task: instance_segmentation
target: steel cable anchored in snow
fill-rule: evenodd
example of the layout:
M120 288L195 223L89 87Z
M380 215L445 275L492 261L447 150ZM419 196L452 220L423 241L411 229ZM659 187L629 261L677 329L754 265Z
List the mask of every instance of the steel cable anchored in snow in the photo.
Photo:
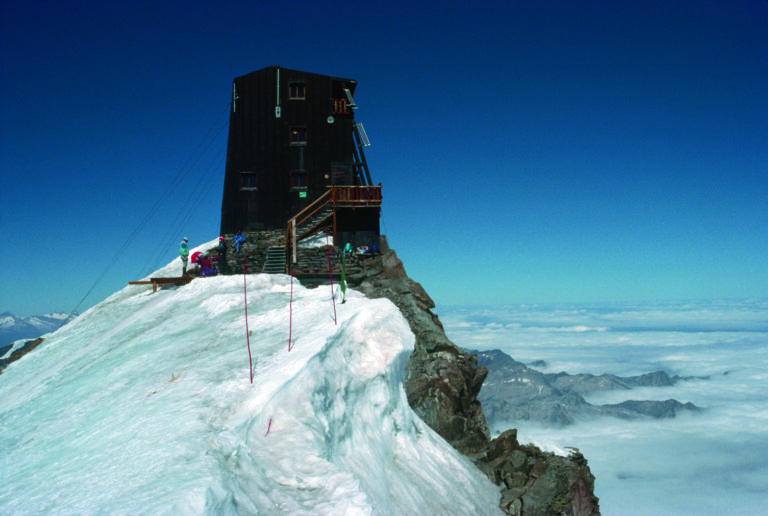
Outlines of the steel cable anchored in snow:
M195 165L200 157L194 156L203 148L203 144L210 136L210 140L204 149L205 151L218 133L214 132L216 128L221 127L220 131L226 128L228 124L220 125L218 119L211 127L207 135L199 142L197 147L184 165L177 173L156 201L114 254L102 271L74 308L69 312L70 318L76 312L124 254L139 235L147 226L149 222L163 204L170 199L172 193L179 190L186 173L190 172L191 167ZM218 117L220 118L229 111L229 102L226 107ZM180 213L188 212L185 207ZM193 214L189 209L188 218ZM165 250L165 243L161 247ZM211 166L208 170L213 170Z

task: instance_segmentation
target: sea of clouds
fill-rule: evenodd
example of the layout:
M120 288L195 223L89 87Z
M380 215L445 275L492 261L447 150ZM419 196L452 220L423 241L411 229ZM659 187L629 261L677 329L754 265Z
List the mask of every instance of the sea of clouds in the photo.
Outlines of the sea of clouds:
M584 453L596 478L596 491L604 515L695 515L714 514L749 515L763 513L768 502L768 302L761 300L733 301L622 305L542 305L441 308L438 312L450 338L461 347L483 350L498 349L543 372L637 375L660 370L689 379L668 387L599 392L586 398L590 403L617 403L628 399L689 401L704 409L701 413L685 413L673 419L624 420L604 417L561 428L550 428L524 421L489 421L493 433L512 427L518 428L520 442L531 442L549 450L567 454L566 445L578 448Z

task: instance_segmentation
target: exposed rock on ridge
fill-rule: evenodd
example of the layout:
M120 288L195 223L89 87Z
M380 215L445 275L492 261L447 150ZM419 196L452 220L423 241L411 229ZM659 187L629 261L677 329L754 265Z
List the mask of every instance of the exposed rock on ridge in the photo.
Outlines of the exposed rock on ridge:
M21 345L15 349L6 357L0 359L0 375L3 371L9 364L14 362L33 350L37 347L44 341L44 337L39 337L36 339L26 341ZM5 354L11 346L7 346L3 348L3 354Z
M501 488L500 506L508 515L599 515L598 499L594 494L594 478L584 457L575 449L568 458L545 452L532 445L521 446L517 441L516 430L509 430L492 439L477 395L489 371L478 364L476 356L460 349L448 339L438 318L431 310L436 305L421 286L408 277L402 263L382 236L382 257L364 261L362 274L348 278L350 285L372 298L387 297L401 310L416 337L415 347L406 369L405 388L410 405L421 418L459 451L475 460L476 464Z

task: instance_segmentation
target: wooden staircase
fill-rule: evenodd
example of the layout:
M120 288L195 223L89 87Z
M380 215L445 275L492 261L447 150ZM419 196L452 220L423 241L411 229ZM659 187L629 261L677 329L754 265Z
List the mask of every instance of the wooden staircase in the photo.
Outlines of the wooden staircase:
M322 195L288 221L285 242L285 259L283 272L288 272L293 264L297 263L297 241L310 236L325 227L331 227L334 243L336 238L336 209L341 208L378 207L382 203L381 186L332 186Z

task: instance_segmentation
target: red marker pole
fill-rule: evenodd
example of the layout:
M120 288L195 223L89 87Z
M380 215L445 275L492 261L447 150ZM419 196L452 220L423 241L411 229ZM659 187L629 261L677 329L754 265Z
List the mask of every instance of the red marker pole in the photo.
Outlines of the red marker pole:
M291 350L292 334L292 304L293 282L293 270L292 267L290 273L291 279L290 286L289 309L289 327L288 348L288 352L292 351Z
M253 384L253 376L252 359L249 338L248 318L247 309L247 303L246 280L246 271L245 256L243 256L243 271L244 293L245 317L246 334L247 346L248 349L249 363L250 383Z
M326 228L325 232L326 238L326 246L328 266L328 270L330 279L331 293L333 308L334 318L334 322L337 326L337 320L335 304L335 299L333 285L331 265L330 258L330 248L328 238L328 232Z

